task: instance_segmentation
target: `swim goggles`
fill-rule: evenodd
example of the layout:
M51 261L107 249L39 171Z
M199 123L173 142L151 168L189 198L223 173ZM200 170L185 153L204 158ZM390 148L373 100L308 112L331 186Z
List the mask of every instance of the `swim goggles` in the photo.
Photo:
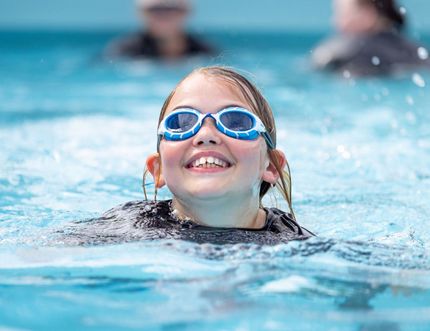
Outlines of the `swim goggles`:
M275 145L261 120L256 115L241 107L228 107L216 113L209 113L203 114L197 110L192 108L180 108L174 111L164 118L160 124L158 131L158 145L163 136L166 140L175 141L185 140L195 135L201 128L205 119L209 117L215 120L216 128L221 132L230 137L241 140L253 140L257 139L259 135L262 135L270 149L274 149Z

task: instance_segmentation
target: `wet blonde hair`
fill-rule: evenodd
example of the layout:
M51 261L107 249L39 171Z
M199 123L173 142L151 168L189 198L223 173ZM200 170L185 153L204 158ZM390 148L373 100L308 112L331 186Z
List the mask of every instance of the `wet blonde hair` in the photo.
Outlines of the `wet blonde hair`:
M173 90L166 99L161 109L158 122L158 126L164 118L171 100L175 94L178 87L189 77L196 74L200 74L222 80L236 89L250 107L250 110L260 118L271 137L275 147L276 145L276 129L272 110L267 101L256 86L244 76L231 68L218 66L211 66L196 69L179 82L179 83ZM268 148L268 155L270 160L275 167L279 175L279 179L275 185L288 204L291 214L295 220L295 216L292 205L291 188L291 181L290 168L287 161L284 170L278 158L279 155L277 150ZM259 197L260 199L260 206L262 206L262 200L271 187L270 183L263 181L260 187ZM146 200L147 196L145 186L145 178L149 170L145 169L143 177L143 188ZM155 200L157 193L157 188L155 188ZM159 146L157 146L157 152L159 152Z

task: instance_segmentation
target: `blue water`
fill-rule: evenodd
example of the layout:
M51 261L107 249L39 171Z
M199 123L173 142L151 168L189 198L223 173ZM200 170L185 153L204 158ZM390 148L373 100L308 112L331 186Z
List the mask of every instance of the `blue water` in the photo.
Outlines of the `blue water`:
M324 75L310 71L306 57L321 35L303 34L212 33L209 37L224 51L215 60L199 59L179 64L156 65L146 62L108 62L100 60L100 50L116 33L2 31L0 38L0 329L11 330L109 330L430 330L430 324L430 86L430 74L423 72L413 72L400 78L356 80ZM142 198L141 177L145 159L156 147L155 127L162 102L178 80L195 67L208 64L228 64L249 72L272 104L277 121L279 145L286 153L292 169L294 206L300 223L318 234L318 238L271 247L238 244L223 246L172 241L159 241L88 247L68 247L53 241L52 232L68 222L95 216L119 203ZM169 198L169 192L162 190L160 198ZM430 37L423 36L422 41L430 45ZM279 207L286 209L286 205L278 199Z

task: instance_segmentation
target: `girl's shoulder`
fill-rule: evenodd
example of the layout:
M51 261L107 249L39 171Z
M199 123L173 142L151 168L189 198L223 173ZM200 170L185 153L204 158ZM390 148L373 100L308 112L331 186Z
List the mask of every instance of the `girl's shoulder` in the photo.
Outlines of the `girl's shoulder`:
M61 237L61 241L66 244L79 245L100 244L126 242L139 240L143 240L169 238L170 233L166 232L166 228L173 228L176 223L174 216L171 211L171 200L165 200L163 201L132 201L121 204L106 211L100 217L87 219L70 223L57 232Z
M104 218L108 219L113 218L130 218L135 215L148 216L162 216L162 214L168 215L171 210L171 200L154 201L140 200L130 201L116 206L104 212L100 218Z
M98 220L102 221L125 222L131 225L135 228L162 227L168 223L178 221L171 208L172 200L151 201L143 200L139 200L137 201L130 201L119 205L105 212Z

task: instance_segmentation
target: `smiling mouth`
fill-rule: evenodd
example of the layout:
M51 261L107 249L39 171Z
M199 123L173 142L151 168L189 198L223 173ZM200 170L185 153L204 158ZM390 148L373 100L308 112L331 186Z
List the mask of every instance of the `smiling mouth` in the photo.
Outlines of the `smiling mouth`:
M223 168L227 168L232 167L230 163L215 157L211 156L207 157L201 157L195 160L189 164L188 163L187 168L205 169L216 168L222 169Z

